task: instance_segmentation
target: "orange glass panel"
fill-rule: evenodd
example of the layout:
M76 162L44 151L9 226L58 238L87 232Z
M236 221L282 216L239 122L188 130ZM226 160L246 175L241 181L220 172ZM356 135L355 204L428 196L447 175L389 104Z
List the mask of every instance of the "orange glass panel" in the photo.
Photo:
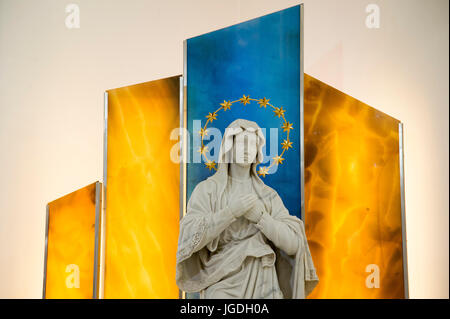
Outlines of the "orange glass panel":
M179 84L180 76L163 79L111 90L108 91L106 207L106 219L104 298L178 298L179 292L175 282L175 272L179 222L179 164L174 163L170 157L171 149L177 141L169 140L172 130L179 127Z
M309 298L405 298L403 265L401 201L399 155L399 121L339 91L312 77L305 74L304 126L305 146L305 225L311 251L320 281Z
M47 245L46 252L45 287L44 298L87 299L94 297L94 265L96 236L95 232L96 214L96 198L98 203L97 212L99 209L101 198L96 192L96 184L99 193L101 190L100 183L94 183L49 203L47 207L48 213Z

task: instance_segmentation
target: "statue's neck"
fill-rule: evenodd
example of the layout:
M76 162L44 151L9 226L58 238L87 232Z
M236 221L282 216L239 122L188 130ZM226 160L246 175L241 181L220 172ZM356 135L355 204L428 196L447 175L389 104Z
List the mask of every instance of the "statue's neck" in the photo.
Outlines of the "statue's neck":
M251 165L246 166L242 166L237 164L230 164L229 167L229 174L232 178L241 180L245 180L250 179L250 173Z

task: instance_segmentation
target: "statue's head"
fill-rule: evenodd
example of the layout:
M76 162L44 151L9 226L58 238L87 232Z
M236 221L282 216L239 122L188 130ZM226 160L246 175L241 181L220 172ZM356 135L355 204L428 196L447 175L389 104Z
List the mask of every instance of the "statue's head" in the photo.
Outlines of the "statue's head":
M253 164L261 163L263 160L262 148L265 143L265 139L261 129L256 122L240 119L234 121L226 128L221 145L219 156L219 163L231 163L243 166L249 166Z

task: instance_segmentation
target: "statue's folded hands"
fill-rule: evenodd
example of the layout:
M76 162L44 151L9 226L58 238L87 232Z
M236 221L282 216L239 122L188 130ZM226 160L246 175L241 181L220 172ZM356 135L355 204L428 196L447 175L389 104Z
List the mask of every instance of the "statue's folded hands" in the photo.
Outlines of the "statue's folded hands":
M238 218L250 211L253 211L254 206L257 204L258 197L254 194L252 193L250 194L242 194L235 197L237 198L232 199L230 204L228 206L235 218Z
M254 194L245 194L238 196L226 207L217 213L208 215L209 221L207 221L207 226L203 235L198 241L193 251L194 252L198 251L220 235L227 227L247 212L254 209L252 208L256 203L258 197Z
M246 218L253 223L255 223L255 224L259 222L265 210L264 206L260 203L262 202L256 202L251 209L248 210L244 215L245 219Z

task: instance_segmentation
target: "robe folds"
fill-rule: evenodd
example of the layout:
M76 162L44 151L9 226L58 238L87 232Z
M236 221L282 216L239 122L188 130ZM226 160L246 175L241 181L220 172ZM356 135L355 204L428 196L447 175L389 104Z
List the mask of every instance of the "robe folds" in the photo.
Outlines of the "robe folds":
M212 176L196 185L188 202L186 214L181 220L176 265L176 281L179 288L186 292L199 292L202 298L207 298L215 288L228 288L231 293L219 293L220 298L272 298L301 299L306 297L318 283L318 279L307 242L303 221L289 214L277 192L262 181L256 173L256 166L252 164L250 184L252 189L264 206L264 213L259 223L253 224L244 217L235 218L228 208L229 197L238 195L227 192L230 182L227 163L220 163L218 171ZM247 290L245 281L241 285L237 283L251 279L253 288Z

